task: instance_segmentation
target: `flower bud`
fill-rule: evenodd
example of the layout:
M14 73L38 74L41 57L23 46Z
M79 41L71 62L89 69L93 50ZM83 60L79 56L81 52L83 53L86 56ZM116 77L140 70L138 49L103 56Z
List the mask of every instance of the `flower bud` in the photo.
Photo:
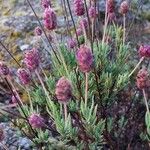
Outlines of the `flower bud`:
M116 14L113 12L109 13L108 14L108 18L109 22L117 21L116 20Z
M14 91L15 97L13 94L11 97L11 102L14 104L18 102L19 100L17 97L17 96Z
M97 16L97 12L95 7L93 6L91 6L88 11L89 17L93 19L95 19Z
M44 9L49 8L47 7L51 6L51 1L49 0L41 0L41 4Z
M79 23L82 30L86 30L88 27L88 22L86 18L82 18L84 19L81 19Z
M41 36L42 35L42 31L40 27L36 27L34 31L35 35L37 36Z
M71 99L72 95L72 86L70 81L64 77L61 77L58 81L56 85L55 93L57 98L59 102L64 103L66 103Z
M123 1L120 6L120 13L122 14L126 14L128 12L129 8L128 2L127 1Z
M17 93L18 91L13 90L13 93L11 97L11 101L13 104L18 103L20 102L19 97L19 93Z
M40 128L44 126L44 120L39 114L33 113L28 119L28 120L30 124L33 128Z
M81 16L84 15L85 12L83 0L74 0L74 9L75 13L77 16Z
M146 69L141 69L138 73L136 79L137 83L136 81L136 84L139 89L143 89L149 87L150 83L149 79L149 75Z
M81 46L78 50L76 56L77 61L79 68L83 73L90 72L92 70L94 61L93 55L91 51L91 49L86 46Z
M39 66L40 61L40 57L39 53L37 49L33 48L32 50L29 50L25 53L24 58L24 62L27 68L32 71L38 68Z
M71 38L71 40L70 38L67 44L70 49L74 49L73 48L78 45L77 44L76 40Z
M142 57L150 57L150 45L141 45L139 49L139 55Z
M46 8L44 14L44 26L49 30L51 30L56 29L57 25L57 19L56 14L52 8Z
M9 75L10 72L8 67L4 62L0 61L0 75L6 76Z
M26 85L30 83L31 79L30 73L25 69L21 68L19 70L18 68L17 74L19 78L22 83L22 84Z
M106 8L107 6L107 13L111 13L114 12L115 7L114 4L114 0L106 0L107 4Z
M78 27L77 31L77 35L80 36L84 33L83 32L80 27L79 29Z

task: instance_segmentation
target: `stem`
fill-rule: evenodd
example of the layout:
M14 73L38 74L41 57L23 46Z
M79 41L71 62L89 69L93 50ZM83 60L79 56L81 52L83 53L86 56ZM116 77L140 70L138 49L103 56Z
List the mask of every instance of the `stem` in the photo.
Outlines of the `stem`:
M63 54L62 53L60 49L58 52L59 54L63 65L67 75L69 78L69 74L66 62L65 61ZM60 48L58 42L57 37L55 32L53 32L54 37L55 41L54 39L57 49L59 49Z
M51 52L49 48L49 47L45 41L42 36L40 37L44 45L45 50L51 57Z
M70 36L71 37L72 37L71 33L69 29L69 22L68 15L67 11L66 2L65 0L61 0L62 2L63 7L64 11L63 9L64 13L64 18L66 23L67 29L67 31Z
M88 73L85 73L85 107L87 107L87 103L88 93Z
M40 68L42 72L45 77L46 80L48 80L48 77L45 72L43 68L42 67L41 65Z
M94 41L94 19L92 19L92 44Z
M15 94L14 93L10 83L9 82L7 78L5 78L5 80L11 92L15 98L21 110L24 115L24 117L25 117L28 124L31 130L35 136L36 137L38 137L37 133L32 127L28 120L28 117L25 112L20 102L20 100L19 102Z
M83 32L84 32L85 44L87 44L87 35L86 28L84 26Z
M105 19L104 28L104 32L102 40L102 42L103 44L105 39L106 33L106 32L108 21L108 14L107 13L108 9L107 4L107 0L106 1L105 14Z
M67 0L67 4L68 4L69 11L73 24L76 37L78 45L79 46L80 45L78 37L76 28L74 19L73 18L72 12L70 6L69 0Z
M27 1L33 12L42 30L49 44L52 49L53 52L59 63L60 64L61 64L60 60L59 60L55 51L46 33L43 27L43 26L40 21L36 13L29 0L27 0Z
M21 66L20 64L11 53L7 47L0 41L1 46L3 47L12 58L16 63L20 68Z
M33 111L33 106L31 98L30 93L28 89L28 87L26 87L26 90L28 94L30 106L32 113Z
M68 104L64 103L64 110L65 122L67 121L67 105Z
M51 101L50 97L49 96L48 91L47 91L45 86L40 76L38 71L36 70L35 72L41 84L46 96L47 96L48 100Z
M0 145L5 149L3 150L9 150L7 146L1 142L0 141Z
M16 97L19 101L19 103L23 106L22 100L21 99L14 85L8 76L7 78L6 76L7 80L13 89L16 95Z
M81 98L84 99L83 96L81 88L81 84L79 79L79 75L75 67L74 71L76 76L77 84L77 88L79 92L80 98L81 100Z
M90 40L92 52L93 52L93 47L92 36L92 32L90 26L90 19L88 11L87 3L86 0L84 0L84 3L87 17L88 21L88 26L90 34Z
M143 61L144 59L144 57L142 57L139 62L132 71L129 75L128 77L130 78L132 74L133 74Z
M144 89L142 90L143 92L144 100L146 107L148 113L150 114L149 107L148 105L146 93Z
M124 13L123 18L123 46L125 44L125 40L126 36L125 31L126 33L126 17Z

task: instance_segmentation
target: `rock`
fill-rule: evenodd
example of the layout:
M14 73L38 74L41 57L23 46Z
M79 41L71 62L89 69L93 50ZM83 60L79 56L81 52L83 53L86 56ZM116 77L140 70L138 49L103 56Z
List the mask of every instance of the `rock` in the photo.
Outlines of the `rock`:
M30 140L29 139L20 137L18 141L18 145L22 148L25 149L29 149L32 144Z
M1 142L2 144L10 150L18 150L20 148L22 150L33 150L32 146L32 142L26 137L21 136L16 133L18 133L17 129L14 129L9 122L5 123L0 123L0 127L3 131L4 133L4 137L2 141ZM0 145L0 149L3 149L2 146L3 145Z
M24 51L30 48L31 47L27 44L20 46L21 51Z
M10 28L14 28L14 31L17 32L28 32L34 30L34 29L38 24L36 19L35 16L32 16L26 15L24 16L14 17L10 17L7 19L8 20L4 22L4 25L10 27Z

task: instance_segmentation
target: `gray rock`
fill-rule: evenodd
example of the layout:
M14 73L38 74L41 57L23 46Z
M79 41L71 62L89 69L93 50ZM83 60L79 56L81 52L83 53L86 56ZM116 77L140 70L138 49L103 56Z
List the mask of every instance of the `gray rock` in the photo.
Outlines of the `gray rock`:
M34 149L32 147L32 143L27 137L19 136L18 136L17 132L18 134L18 130L13 128L9 122L5 123L0 123L0 128L3 129L4 135L4 137L2 141L0 142L4 145L10 150L18 150L18 148L21 148L21 150L30 150ZM4 146L0 145L0 149L4 149L2 147Z
M26 16L12 17L7 18L7 19L4 23L5 26L9 27L14 28L15 31L18 32L28 32L34 30L34 29L38 24L36 19L35 16L25 15Z
M30 46L27 44L23 44L25 45L20 46L21 51L23 51L29 49Z

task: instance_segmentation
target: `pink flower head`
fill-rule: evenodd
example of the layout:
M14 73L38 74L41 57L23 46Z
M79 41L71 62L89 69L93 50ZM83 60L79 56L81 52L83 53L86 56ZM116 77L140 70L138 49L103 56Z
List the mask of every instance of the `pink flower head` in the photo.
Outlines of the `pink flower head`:
M114 4L114 0L106 0L107 4L106 8L107 6L107 13L111 13L114 12L115 7Z
M77 43L75 39L71 38L72 39L69 39L67 44L70 49L73 49L76 45L77 47Z
M57 26L57 19L56 14L52 8L46 8L44 14L44 25L48 30L52 30L56 28Z
M128 12L129 8L128 2L127 1L123 1L120 6L120 13L122 14L126 14Z
M0 61L0 75L6 76L9 75L10 72L8 67L4 62Z
M24 57L24 62L27 68L32 71L38 68L40 61L40 57L39 53L37 49L33 48L33 49L26 51Z
M41 36L42 35L42 31L40 27L36 27L34 31L35 35L37 36Z
M108 13L108 18L109 22L117 21L116 20L116 16L115 12L110 12L112 13Z
M77 16L81 16L84 15L85 12L83 0L74 0L74 9L75 13Z
M88 27L88 22L86 18L82 18L84 19L81 19L79 23L82 30L86 30Z
M150 45L141 45L139 49L139 55L142 57L146 57L150 58Z
M44 9L49 8L47 7L51 6L51 1L49 0L41 0L41 4Z
M56 85L55 93L57 98L59 102L64 103L68 102L72 96L72 86L70 81L64 77L61 77L58 81Z
M79 29L78 27L77 31L77 35L80 36L84 33L83 32L80 27Z
M11 98L12 103L18 103L19 99L17 94L16 91L13 91L13 94Z
M17 74L19 78L22 83L22 84L26 85L30 83L31 79L30 73L25 69L21 68L19 70L18 68Z
M44 126L44 119L38 114L34 113L28 118L29 122L33 128L40 128Z
M91 6L88 11L89 17L93 19L95 19L97 16L97 11L96 7L92 6Z
M90 72L92 70L94 61L92 51L91 53L91 49L86 46L81 46L78 50L76 56L77 61L79 68L83 73Z
M141 89L147 88L150 84L149 79L149 75L146 69L141 69L138 73L136 79L137 82L136 83L138 88Z

